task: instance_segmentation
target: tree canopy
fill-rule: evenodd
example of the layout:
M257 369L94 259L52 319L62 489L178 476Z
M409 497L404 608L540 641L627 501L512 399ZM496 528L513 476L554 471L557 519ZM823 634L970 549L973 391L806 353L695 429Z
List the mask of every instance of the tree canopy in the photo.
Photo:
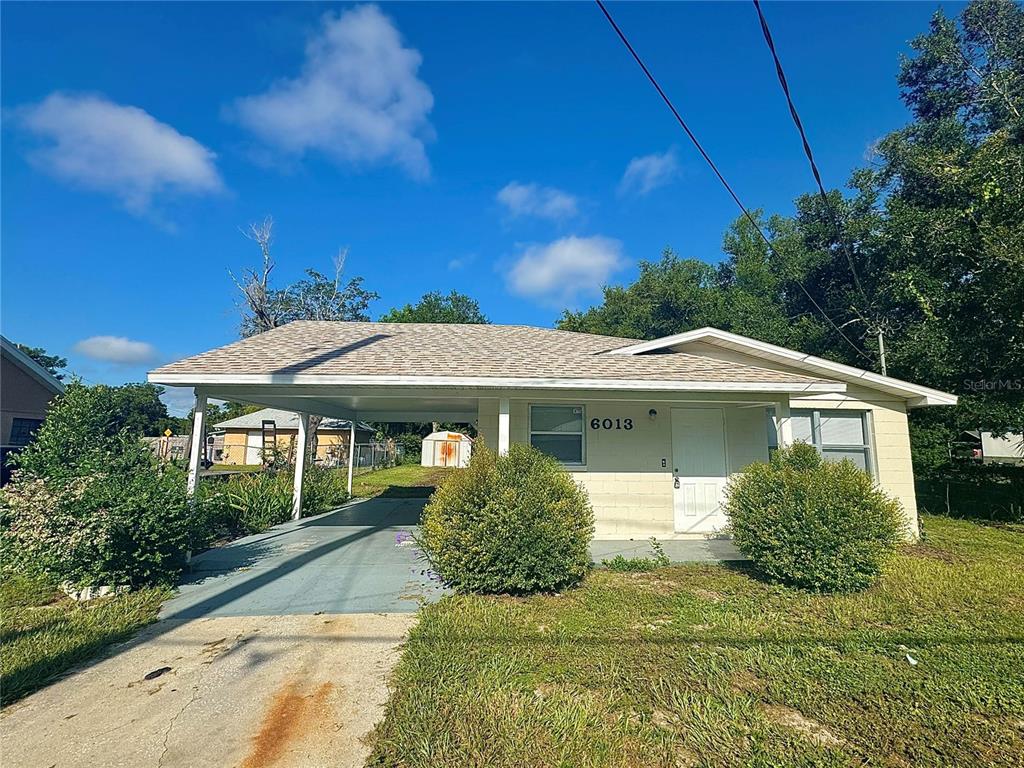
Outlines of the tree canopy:
M415 304L407 304L402 307L392 309L380 317L380 322L409 323L440 323L485 324L490 322L481 312L478 302L470 297L454 290L446 296L438 292L428 292Z
M28 346L20 343L15 345L18 349L41 366L57 380L62 380L64 375L60 370L67 367L68 363L67 359L56 355L49 354L44 348Z

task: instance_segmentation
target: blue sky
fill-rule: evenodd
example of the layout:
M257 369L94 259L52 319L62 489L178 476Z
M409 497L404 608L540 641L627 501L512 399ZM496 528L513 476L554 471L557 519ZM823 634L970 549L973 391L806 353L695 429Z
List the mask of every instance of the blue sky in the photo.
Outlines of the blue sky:
M143 380L147 368L236 340L238 319L229 272L257 262L258 252L238 228L273 215L278 283L295 280L307 266L327 270L339 248L349 248L346 272L380 294L373 317L432 290L468 292L494 322L551 325L565 307L584 308L597 299L600 284L630 282L640 259L656 259L664 245L713 263L721 259L720 237L737 212L592 3L352 5L248 3L7 4L2 32L2 325L4 336L69 357L71 370L93 383ZM750 4L741 3L611 4L612 12L747 205L785 213L812 182ZM769 3L764 7L827 184L840 185L864 159L873 141L908 120L894 81L900 55L939 5L922 3Z

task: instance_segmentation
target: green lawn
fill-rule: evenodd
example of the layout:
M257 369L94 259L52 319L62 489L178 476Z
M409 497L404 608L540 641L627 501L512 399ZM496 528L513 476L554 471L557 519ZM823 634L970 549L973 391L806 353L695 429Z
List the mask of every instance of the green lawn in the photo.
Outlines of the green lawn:
M353 497L371 497L382 496L408 498L427 498L436 486L452 469L423 467L419 465L408 464L358 475L353 478Z
M45 583L21 577L12 577L0 581L0 675L2 679L2 704L7 705L48 683L74 666L96 655L110 644L128 639L139 629L155 620L159 607L170 592L156 589L140 590L124 596L101 598L84 603L76 603Z
M397 668L385 718L375 731L371 765L384 766L815 766L1024 765L1024 530L926 517L927 543L907 548L876 587L852 597L815 595L761 583L742 568L712 565L673 566L648 573L594 572L583 586L560 595L527 598L451 597L424 609Z

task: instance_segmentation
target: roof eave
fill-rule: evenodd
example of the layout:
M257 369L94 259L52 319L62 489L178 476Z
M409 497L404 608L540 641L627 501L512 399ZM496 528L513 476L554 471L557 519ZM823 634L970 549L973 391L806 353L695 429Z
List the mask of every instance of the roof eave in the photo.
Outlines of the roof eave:
M713 328L703 328L616 349L608 353L616 355L636 355L698 341L702 341L726 348L747 350L778 362L852 378L874 388L889 392L907 400L907 408L913 408L938 405L956 405L959 399L957 395L817 357L793 350Z
M846 391L846 383L827 381L788 382L736 382L618 379L481 377L397 376L308 374L211 374L165 373L154 371L147 376L150 382L163 385L200 387L222 385L290 385L357 386L504 389L570 389L703 392L752 392L788 394L811 393L841 393Z

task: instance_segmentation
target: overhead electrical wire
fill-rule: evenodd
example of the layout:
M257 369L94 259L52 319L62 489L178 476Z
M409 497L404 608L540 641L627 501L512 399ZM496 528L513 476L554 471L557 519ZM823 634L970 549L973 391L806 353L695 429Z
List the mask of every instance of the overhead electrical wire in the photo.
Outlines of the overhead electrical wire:
M594 0L619 38L674 116L676 120L700 154L773 255L777 256L777 252L757 221L745 206L682 117L668 96L613 18L602 0ZM811 303L829 323L839 336L844 340L861 356L870 359L868 355L855 344L840 328L799 281L794 281L807 297Z
M866 302L871 303L858 277L853 257L846 240L837 214L826 191L801 119L794 103L785 73L778 55L772 35L759 0L753 0L764 38L773 59L778 80L786 99L792 119L800 136L805 154L809 162L811 170L818 188L819 194L830 217L841 247L845 254L856 287Z

